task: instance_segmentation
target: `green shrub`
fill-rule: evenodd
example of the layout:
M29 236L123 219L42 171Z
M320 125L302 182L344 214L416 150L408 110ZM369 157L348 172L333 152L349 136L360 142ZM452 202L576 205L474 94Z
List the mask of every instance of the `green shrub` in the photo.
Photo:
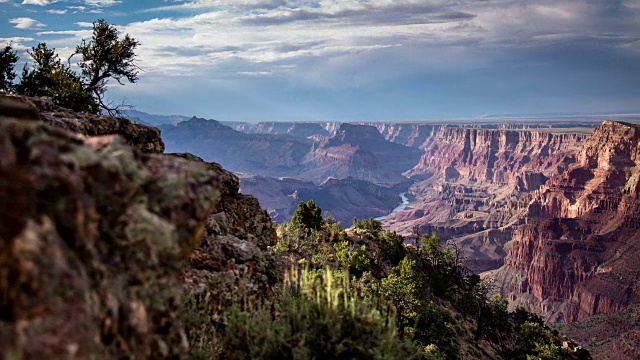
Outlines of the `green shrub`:
M273 308L266 306L251 312L243 311L235 308L230 312L225 340L225 358L232 359L387 359L407 358L406 348L397 340L395 327L393 321L385 318L361 296L351 288L348 277L342 274L328 270L320 271L302 271L292 271L286 278L282 295Z

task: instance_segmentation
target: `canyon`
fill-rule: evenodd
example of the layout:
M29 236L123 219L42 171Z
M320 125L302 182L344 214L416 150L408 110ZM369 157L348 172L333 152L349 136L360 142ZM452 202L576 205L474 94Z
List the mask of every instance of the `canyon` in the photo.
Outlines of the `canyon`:
M354 217L381 217L385 228L407 235L409 241L417 235L437 232L443 242L461 249L468 267L488 281L515 307L522 306L562 326L565 332L589 347L596 357L611 352L618 358L639 358L638 326L620 314L637 312L640 303L638 245L640 240L639 159L640 129L632 123L620 121L578 120L547 122L494 121L423 123L233 123L191 119L188 130L180 129L185 123L161 126L167 147L182 151L190 150L209 161L215 160L240 173L240 190L257 196L276 222L288 221L298 201L315 200L345 225ZM386 217L400 202L400 193L407 193L410 200L405 208ZM626 330L614 336L600 329L617 325ZM626 336L637 340L621 341Z
M639 358L640 330L636 320L640 305L640 125L618 121L527 125L514 123L498 124L271 124L243 125L193 118L156 128L124 119L68 112L44 99L0 96L0 148L5 155L0 163L0 195L12 201L1 203L0 239L8 250L0 259L4 278L21 273L20 282L0 281L2 295L0 329L6 336L0 343L1 348L43 358L85 358L89 353L109 357L184 357L188 350L184 338L195 336L180 311L181 297L196 299L215 319L225 306L241 301L251 303L272 297L278 267L268 250L277 237L274 222L288 221L298 202L312 199L347 227L353 217L380 217L385 228L411 236L436 232L448 246L461 248L468 267L506 298L512 308L521 306L560 326L563 333L589 348L595 357ZM74 317L67 303L75 305Z

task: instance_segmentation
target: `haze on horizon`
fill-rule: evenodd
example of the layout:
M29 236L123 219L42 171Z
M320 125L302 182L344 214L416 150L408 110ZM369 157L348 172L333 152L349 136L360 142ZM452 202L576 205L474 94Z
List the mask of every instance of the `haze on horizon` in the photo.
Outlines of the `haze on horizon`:
M469 118L501 114L640 113L640 2L632 0L550 0L532 1L510 0L291 0L197 0L193 1L41 0L0 0L0 44L11 41L21 51L22 61L28 57L23 51L41 41L58 50L64 59L83 38L89 38L91 22L102 18L140 41L139 63L143 71L138 84L110 88L110 97L117 101L124 98L139 110L157 114L185 114L230 121L413 120L441 118Z

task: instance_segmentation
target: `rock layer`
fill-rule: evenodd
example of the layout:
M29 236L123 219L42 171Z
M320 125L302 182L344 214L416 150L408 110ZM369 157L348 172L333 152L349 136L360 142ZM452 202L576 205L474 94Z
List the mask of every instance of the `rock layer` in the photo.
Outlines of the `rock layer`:
M640 195L638 184L640 173L640 127L631 124L605 121L585 143L578 157L578 161L561 175L552 178L538 191L531 194L527 212L528 224L519 231L512 244L504 266L496 274L504 294L522 302L553 320L570 323L584 320L594 315L614 313L640 301L640 290L637 285L640 270Z
M408 138L402 126L383 129L396 141L406 141L420 147L424 152L419 164L405 174L419 181L410 188L415 200L407 209L386 220L387 225L392 229L409 235L417 225L424 232L437 231L444 240L452 240L464 247L471 269L478 272L494 269L502 265L506 252L504 246L515 230L524 223L527 206L526 194L540 188L550 176L559 174L576 160L580 144L587 136L577 133L558 133L545 130L503 130L433 125L421 125L415 124Z

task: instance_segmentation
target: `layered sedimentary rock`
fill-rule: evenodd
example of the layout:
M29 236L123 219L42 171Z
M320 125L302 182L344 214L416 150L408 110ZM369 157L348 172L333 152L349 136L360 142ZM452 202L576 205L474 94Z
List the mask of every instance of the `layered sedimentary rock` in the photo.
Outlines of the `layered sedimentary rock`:
M112 358L187 358L189 350L182 301L185 282L187 294L218 302L218 310L224 307L223 299L242 297L238 284L244 284L250 297L268 295L275 280L274 267L264 250L272 243L275 235L271 222L254 198L238 194L238 178L215 164L205 163L190 155L177 156L144 153L160 149L162 142L148 147L158 130L125 122L123 126L101 127L117 119L68 112L60 109L50 110L34 107L41 100L2 96L0 102L0 246L0 353L3 358L63 359ZM89 136L95 131L104 131L103 136ZM79 134L68 130L81 129Z
M540 173L548 176L561 173L569 164L574 162L578 143L586 136L577 134L556 134L538 131L490 130L455 127L443 127L438 132L437 137L422 146L424 153L419 164L407 174L411 176L418 176L425 172L434 172L448 181L465 180L471 182L484 182L496 184L511 184L523 173Z
M500 130L430 125L413 125L420 136L414 137L419 141L424 152L418 165L404 174L419 180L410 190L415 199L407 209L386 220L387 225L392 229L409 234L418 226L425 232L437 231L444 240L453 240L464 247L472 269L479 272L497 268L502 265L506 252L503 247L515 229L524 223L527 206L526 194L539 188L550 177L560 173L576 160L580 144L587 136L579 133L554 133L546 131Z
M493 121L489 120L475 120L470 122L460 121L420 123L386 123L382 122L372 123L367 123L367 125L375 126L383 135L387 140L409 146L424 148L439 132L440 128L447 127L482 130L509 130L543 132L570 132L589 133L601 123L597 120L585 121L581 119L577 119L569 121L551 121L538 119L518 120L517 119L503 120L497 119Z
M417 162L421 152L417 149L387 141L375 127L363 125L354 125L345 123L336 131L335 135L320 142L315 148L305 159L307 169L301 175L308 179L334 177L340 179L351 177L356 179L365 180L376 184L391 186L407 182L406 178L401 175L404 171L410 170Z
M608 121L602 124L584 144L576 163L559 176L553 177L540 190L530 194L527 214L528 224L517 232L504 266L495 274L505 294L554 320L571 323L584 320L594 315L614 313L640 301L640 290L637 285L640 274L640 196L638 185L640 174L640 129L637 125Z

